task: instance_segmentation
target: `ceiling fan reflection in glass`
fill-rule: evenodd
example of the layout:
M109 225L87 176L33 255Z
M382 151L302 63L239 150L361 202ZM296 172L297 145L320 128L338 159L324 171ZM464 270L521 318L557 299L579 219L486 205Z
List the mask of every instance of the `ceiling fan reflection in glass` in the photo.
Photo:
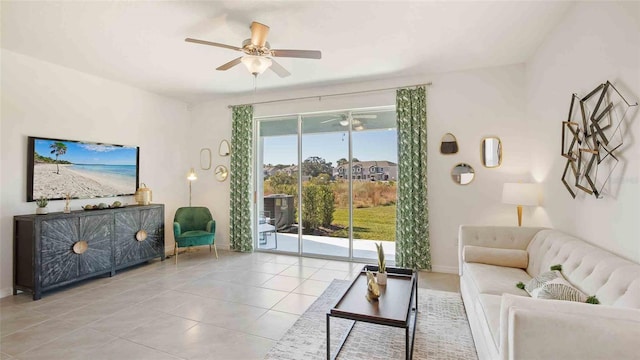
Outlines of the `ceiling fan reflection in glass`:
M352 125L352 129L356 131L360 131L366 129L364 127L366 119L376 119L378 115L374 114L354 114L351 112L347 112L347 114L341 114L337 117L323 121L321 123L328 123L337 121L341 126L346 127L351 123Z

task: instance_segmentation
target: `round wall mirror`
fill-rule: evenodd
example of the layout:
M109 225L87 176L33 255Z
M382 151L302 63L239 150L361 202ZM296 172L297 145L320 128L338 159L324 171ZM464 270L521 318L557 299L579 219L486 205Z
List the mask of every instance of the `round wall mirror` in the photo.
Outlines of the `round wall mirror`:
M466 185L472 182L475 176L474 169L468 164L464 163L460 163L453 167L451 172L451 176L454 182L460 185Z
M450 133L446 133L442 138L441 140L440 151L442 154L454 154L458 152L458 145L456 137L452 134Z
M227 168L223 165L219 165L215 168L214 172L216 179L221 182L226 180L226 179L228 176L228 172Z
M219 156L228 156L230 153L230 146L227 140L222 140L219 146Z
M501 165L502 159L502 149L501 140L497 137L487 137L482 139L481 144L481 158L483 166L490 168L497 167Z

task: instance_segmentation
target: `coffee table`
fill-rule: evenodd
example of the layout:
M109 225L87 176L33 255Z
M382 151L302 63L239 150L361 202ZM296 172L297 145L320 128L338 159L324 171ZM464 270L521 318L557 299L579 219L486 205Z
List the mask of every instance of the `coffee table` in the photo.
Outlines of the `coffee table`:
M365 297L367 290L366 270L377 272L378 266L366 265L337 303L326 315L327 351L327 359L331 360L337 358L356 321L361 321L376 324L401 328L405 328L405 358L408 360L412 358L417 316L418 299L417 292L417 272L410 269L387 267L388 278L386 286L380 286L380 297L377 302L369 302ZM331 317L355 320L341 340L335 356L331 357L330 336L330 325Z

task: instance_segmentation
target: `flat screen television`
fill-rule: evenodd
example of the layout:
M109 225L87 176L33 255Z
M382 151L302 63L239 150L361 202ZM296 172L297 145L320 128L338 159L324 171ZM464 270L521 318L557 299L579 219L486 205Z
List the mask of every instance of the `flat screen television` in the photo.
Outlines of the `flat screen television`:
M139 181L139 147L69 140L33 137L28 137L27 180L27 201L34 201L42 196L51 200L65 199L67 193L72 198L77 199L98 198L134 195L138 187Z

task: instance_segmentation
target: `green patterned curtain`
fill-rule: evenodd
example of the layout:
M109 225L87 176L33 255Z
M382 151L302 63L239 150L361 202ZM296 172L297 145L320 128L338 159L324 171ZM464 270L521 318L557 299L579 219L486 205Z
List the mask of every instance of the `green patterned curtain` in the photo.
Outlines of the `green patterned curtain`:
M250 252L253 250L253 245L251 229L251 167L253 116L253 105L241 105L232 107L232 129L230 169L230 248L235 251Z
M431 270L431 261L429 235L427 190L427 133L426 92L425 87L418 87L414 89L397 89L396 102L398 137L398 192L396 242L396 264L402 267Z

